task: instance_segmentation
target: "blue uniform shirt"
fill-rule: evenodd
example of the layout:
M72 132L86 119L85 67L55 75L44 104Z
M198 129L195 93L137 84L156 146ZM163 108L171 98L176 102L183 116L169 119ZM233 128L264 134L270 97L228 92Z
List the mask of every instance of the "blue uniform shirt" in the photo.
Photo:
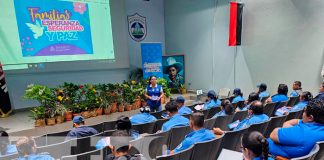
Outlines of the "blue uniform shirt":
M319 100L324 100L324 92L322 92L318 94L314 99Z
M203 128L192 132L185 136L185 139L174 149L175 153L179 152L188 148L196 143L211 140L215 138L215 136L210 130Z
M216 103L214 99L211 99L211 100L207 102L204 104L204 108L202 109L206 110L209 109L213 107L216 107L221 105L221 101L218 99L217 99Z
M290 97L298 97L299 95L297 91L295 90L293 90L290 95Z
M131 120L132 125L141 124L148 123L158 120L155 117L148 113L141 113L137 114L133 116L130 117L130 122Z
M287 128L280 128L278 131L278 138L279 144L274 143L270 138L268 138L270 153L273 155L278 156L282 156L286 158L291 158L303 156L307 155L318 141L324 141L324 124L314 123L315 122L308 123L304 123L300 120L298 124L294 126Z
M42 153L38 154L31 154L26 157L20 157L16 160L54 160L54 158L47 153Z
M279 94L275 94L277 95L273 95L271 98L272 102L279 102L288 101L288 97L285 95Z
M189 107L183 106L178 110L178 113L181 115L191 114L192 112L192 111Z
M232 101L232 103L236 103L240 101L245 101L245 99L241 96L236 96Z
M91 127L85 126L79 126L81 127L74 128L67 134L66 139L67 140L75 138L85 137L93 135L98 134L98 131Z
M215 114L212 118L215 118L219 116L227 116L227 113L226 115L225 110L221 110L221 111Z
M259 115L254 115L251 117L249 117L243 120L238 124L236 128L234 128L234 131L242 129L254 124L260 123L265 121L269 120L269 117L267 115L263 114Z
M262 157L257 157L253 158L253 160L264 160L264 158ZM268 157L268 160L275 160L271 157Z
M1 151L0 154L0 156L3 156L5 155L17 153L17 150L16 145L14 145L8 144L7 147L6 151L4 155L1 155Z
M174 115L166 122L162 125L162 131L164 132L169 130L174 127L183 126L188 126L189 124L189 120L186 118L180 115L181 114L177 114L175 115Z
M241 109L238 107L237 108L238 111L245 111L249 109L250 105L244 105L246 106Z
M302 101L300 102L291 108L290 112L293 112L304 109L307 105L308 103L308 101Z
M154 100L156 99L160 96L163 91L163 90L162 86L161 86L157 84L153 87L154 86L150 85L146 87L146 91L147 95L152 97L152 99L147 99L147 104L150 108L152 112L153 111L155 110L160 111L162 109L161 106L161 100Z
M260 92L259 95L260 101L263 97L267 97L271 95L266 91L262 91L264 92Z

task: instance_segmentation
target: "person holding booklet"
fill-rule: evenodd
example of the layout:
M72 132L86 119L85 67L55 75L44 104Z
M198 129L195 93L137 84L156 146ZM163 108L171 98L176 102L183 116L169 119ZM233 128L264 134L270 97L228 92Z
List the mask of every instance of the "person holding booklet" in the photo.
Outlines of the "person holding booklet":
M259 101L256 101L252 102L248 110L248 117L241 121L238 120L228 125L229 129L233 130L234 131L242 129L254 124L263 122L269 120L269 118L267 115L263 114L263 106L261 102ZM221 135L225 133L225 131L224 131L219 128L213 128L213 130L214 134L219 135Z
M279 116L288 114L289 112L293 112L298 111L303 109L307 106L308 102L312 100L313 98L312 94L310 92L306 91L302 92L302 93L299 98L299 103L292 107L288 106L285 106L278 109L277 110L275 113L275 116Z

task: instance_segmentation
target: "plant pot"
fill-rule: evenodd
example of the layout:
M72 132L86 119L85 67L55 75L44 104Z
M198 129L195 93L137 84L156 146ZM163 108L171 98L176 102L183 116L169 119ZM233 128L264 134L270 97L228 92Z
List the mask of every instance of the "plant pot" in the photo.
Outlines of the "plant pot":
M180 90L181 92L181 94L186 94L187 92L187 90L185 88Z
M137 110L140 106L141 108L141 100L140 99L137 99L135 100L136 108Z
M132 105L131 109L134 110L138 109L137 108L137 106L135 102L132 104Z
M126 105L126 111L131 111L132 109L132 105Z
M96 115L102 115L103 113L103 108L97 108L96 111Z
M66 112L65 113L65 120L67 121L71 121L72 119L72 115L73 117L72 111L68 111Z
M38 119L36 120L35 121L35 127L42 127L46 125L45 120L46 119Z
M85 118L90 118L91 115L89 111L85 111L80 114Z
M105 115L109 115L111 112L111 106L104 108L104 111Z
M65 122L64 121L64 116L59 115L59 116L56 117L56 122L57 124Z
M125 105L120 105L118 108L118 112L123 112L125 107L123 106Z
M90 112L90 117L96 117L97 116L96 109L95 109L91 111Z
M166 99L165 96L162 96L161 101L162 104L165 104L166 103Z
M165 97L164 95L165 103L171 102L170 101L170 97Z
M141 106L143 107L147 106L147 102L145 100L141 102Z
M55 125L56 123L56 119L54 118L46 118L46 124L49 125Z
M81 113L73 113L73 117L80 116L83 114Z
M115 113L117 110L117 102L113 102L115 103L112 103L111 108L111 113Z

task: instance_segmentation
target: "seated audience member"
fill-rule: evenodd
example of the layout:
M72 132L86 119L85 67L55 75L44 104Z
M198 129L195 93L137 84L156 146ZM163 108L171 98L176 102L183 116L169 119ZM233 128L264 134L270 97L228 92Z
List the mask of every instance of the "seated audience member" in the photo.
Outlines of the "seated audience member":
M130 141L133 139L131 138L126 130L118 130L114 132L110 138L110 143L109 148L110 148L112 153L106 156L105 159L106 160L145 160L145 158L139 155L130 155L129 152L131 146L129 142Z
M287 97L288 90L288 86L285 84L279 84L277 92L278 93L272 96L268 98L270 99L267 99L267 103L275 102L279 102L288 101L288 95Z
M203 109L205 110L209 109L213 107L217 107L217 106L221 105L221 101L217 98L216 92L212 90L210 90L209 92L208 90L207 97L207 101L204 105Z
M81 116L75 116L72 121L73 121L73 129L67 134L66 139L67 140L75 138L78 138L90 136L97 134L98 134L98 131L91 127L85 126L84 118Z
M253 101L259 100L259 95L257 93L253 92L251 93L250 93L247 102L246 100L246 105L242 108L238 107L236 108L236 112L240 111L244 111L248 110L249 107Z
M185 100L182 96L178 96L175 101L177 102L178 106L178 113L181 115L191 114L192 112L192 110L188 107L187 107L184 105L185 101Z
M186 118L182 116L178 113L178 107L177 102L173 101L172 102L168 102L165 106L165 110L167 111L170 118L169 120L162 125L162 131L164 132L169 130L174 127L183 126L188 126L189 124L189 120Z
M243 99L243 94L240 89L241 88L235 88L233 92L234 97L231 103L236 103L240 101L245 101L244 97Z
M10 145L9 137L8 133L4 131L0 131L0 156L2 156L15 153L17 152L17 149L15 145Z
M271 95L266 91L267 89L267 85L264 83L260 83L262 84L257 85L258 89L258 92L257 92L259 95L260 100L259 98L260 102L263 97L267 97Z
M225 116L234 114L234 109L232 105L229 100L224 100L224 103L226 104L221 105L221 111L217 113L212 117L215 118L219 116Z
M300 81L295 81L292 86L293 91L291 92L290 97L296 97L302 94L302 90L301 85L302 85Z
M248 117L240 122L238 121L233 123L229 125L234 127L229 129L236 131L237 130L238 130L248 127L251 125L263 122L269 120L269 118L267 115L263 114L263 106L261 102L259 101L253 101L250 106L248 110ZM217 135L221 135L225 133L224 131L219 128L213 128L213 132ZM235 125L236 124L238 125Z
M306 91L305 91L300 95L299 99L299 103L292 107L287 106L287 107L285 106L281 108L276 111L275 115L278 116L282 115L287 114L290 112L293 112L298 111L303 109L307 106L308 102L312 100L313 98L312 94L310 92Z
M253 132L249 132L244 134L242 137L241 144L243 155L244 160L273 160L273 158L269 157L269 146L267 140L260 132L254 131Z
M185 136L184 140L172 151L169 153L172 154L177 153L186 149L195 144L195 143L202 142L214 139L215 137L215 136L210 130L203 128L204 122L204 114L199 112L195 112L197 113L193 113L190 117L190 126L193 131Z
M324 82L322 82L319 89L319 94L313 99L324 101Z
M36 144L34 140L30 137L22 137L17 140L16 145L18 152L19 157L18 160L54 160L53 156L52 158L48 153L42 153L36 154Z
M282 128L277 128L273 130L268 141L269 143L270 153L275 156L279 156L287 158L293 158L307 155L318 141L324 141L324 108L323 101L319 101L313 100L308 103L304 111L302 119L295 119L285 122Z
M118 118L116 122L116 129L119 130L125 131L130 135L133 140L140 138L140 135L138 131L132 129L132 124L129 118L130 117L123 116L123 115L119 117ZM96 144L96 149L100 149L105 147L109 145L110 144L110 140L109 137L107 137L100 139Z
M130 117L130 120L133 126L134 125L148 123L153 122L157 120L154 116L150 114L150 107L146 106L147 107L141 107L140 110L141 113L135 115Z

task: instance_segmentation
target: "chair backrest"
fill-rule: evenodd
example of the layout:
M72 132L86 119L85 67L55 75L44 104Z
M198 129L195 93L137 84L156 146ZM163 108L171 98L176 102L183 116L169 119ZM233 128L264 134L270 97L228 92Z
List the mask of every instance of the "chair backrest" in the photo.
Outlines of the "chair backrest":
M176 148L183 140L186 135L191 131L191 128L188 126L180 126L182 127L177 127L171 128L169 140L169 149L172 150Z
M299 98L298 96L296 97L289 97L289 99L287 105L288 106L292 106L290 107L294 106Z
M319 145L317 144L316 143L310 153L306 155L301 157L293 158L290 160L314 160L314 159L318 153L320 149ZM321 159L317 159L315 160L319 160Z
M271 96L265 96L267 97L262 97L261 100L262 104L266 103L264 102Z
M154 133L155 132L156 132L160 130L161 130L162 126L165 122L169 120L170 119L158 119L155 123Z
M18 157L18 153L12 153L14 154L4 155L5 156L0 156L0 160L8 160L17 159Z
M40 153L47 152L53 157L56 159L58 159L62 157L62 156L71 155L70 151L71 143L70 141L65 141L63 142L54 144L43 146L37 147L37 152Z
M215 139L203 142L196 143L194 146L193 152L191 158L191 160L216 160L217 157L219 153L217 152L221 150L221 145L222 139L224 135L218 138L215 138Z
M240 147L241 143L241 138L243 134L247 133L248 129L249 128L243 128L243 129L235 131L230 131L226 132L224 136L222 141L222 145L221 148L223 148L236 151L241 151Z
M132 129L136 130L137 131L141 134L143 133L147 133L152 134L154 130L155 125L155 121L153 121L153 122L141 124L136 125L132 125Z
M249 125L248 132L257 131L263 134L263 136L265 132L270 121L271 120L268 120L263 122L255 124L254 124L250 126Z
M159 111L157 112L151 112L150 114L156 118L156 119L160 119L163 117L161 117L163 112L166 112L164 111Z
M141 138L137 139L130 141L131 146L132 146L129 151L128 153L131 155L140 154L142 151L143 140L144 139Z
M221 107L219 106L215 107L212 107L209 111L206 119L210 119L211 118L217 113L221 111Z
M317 160L319 160L324 159L324 141L321 141L316 143L318 144L320 148L319 147L319 151L316 155L314 159Z
M74 155L83 153L95 150L95 144L103 135L103 131L102 133L98 133L98 134L86 137L79 138L75 139L71 139L71 154Z
M104 156L103 153L103 149L98 149L100 150L95 150L79 154L75 155L64 156L60 158L62 159L60 160L102 160Z
M236 112L234 116L232 121L235 122L233 121L239 120L240 120L240 121L248 116L248 110L244 110L246 111L242 111Z
M97 130L98 132L99 133L104 131L103 127L103 123L105 122L93 125L89 125L89 127L91 127Z
M218 96L220 97L224 97L224 98L229 96L230 94L230 89L228 88L221 88L219 91Z
M265 104L263 110L264 114L269 115L267 116L272 117L273 113L273 112L275 108L276 103L274 102L270 103Z
M293 119L299 119L300 117L303 113L303 109L301 110L296 111L292 112L289 112L288 117L287 115L286 121Z
M204 115L204 119L207 119L210 109L205 109L207 110L202 110L202 112Z
M47 145L49 145L59 143L64 142L66 137L69 132L70 131L64 131L60 132L52 133L47 134Z
M108 130L103 132L103 136L106 137L110 136L117 130Z
M107 122L103 122L103 131L111 130L115 130L116 128L116 121L105 121Z
M227 125L231 123L234 117L234 113L233 115L222 116L218 116L216 119L215 124L214 122L214 127L217 127L223 130L224 131L228 131L229 129Z
M156 160L189 160L192 154L193 150L193 146L192 146L187 149L172 155L165 155L156 157Z
M33 137L34 141L35 139L36 145L37 146L43 146L47 145L47 135L45 134L46 135L36 136L38 137Z
M213 129L215 122L216 122L216 118L212 118L204 120L204 128L211 129L209 130Z
M287 115L284 115L280 116L272 117L271 116L270 121L267 127L266 131L264 135L265 137L269 137L271 133L275 128L282 127L282 126L285 121L287 117Z
M163 150L164 151L167 149L168 141L170 133L170 129L169 131L156 133L154 134L147 135L143 137L143 144L146 144L142 146L142 151L141 153L148 159L153 159L158 156L163 154Z
M275 113L277 110L278 109L282 107L287 106L288 101L281 101L283 102L278 102L276 103L273 111L271 116L274 115L275 115Z

